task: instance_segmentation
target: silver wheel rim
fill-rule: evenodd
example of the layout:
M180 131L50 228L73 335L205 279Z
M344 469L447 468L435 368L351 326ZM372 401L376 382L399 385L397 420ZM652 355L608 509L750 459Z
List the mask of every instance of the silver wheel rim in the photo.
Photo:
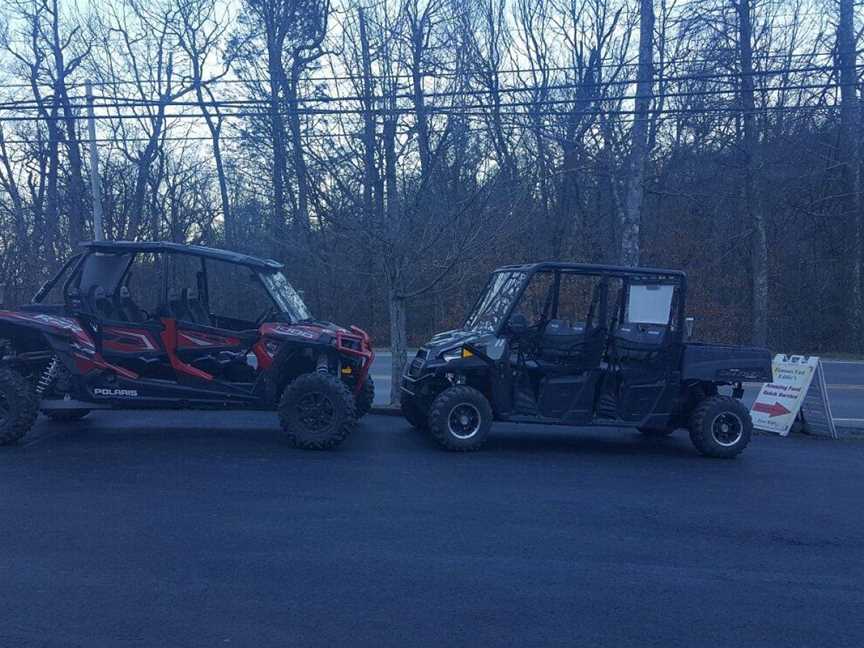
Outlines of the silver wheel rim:
M724 412L714 417L711 426L711 433L713 438L716 443L723 447L732 447L740 441L743 435L744 426L740 417L732 412Z
M477 407L470 403L465 402L455 405L450 411L448 418L448 429L451 435L461 440L466 440L472 438L479 432L481 424L481 416Z

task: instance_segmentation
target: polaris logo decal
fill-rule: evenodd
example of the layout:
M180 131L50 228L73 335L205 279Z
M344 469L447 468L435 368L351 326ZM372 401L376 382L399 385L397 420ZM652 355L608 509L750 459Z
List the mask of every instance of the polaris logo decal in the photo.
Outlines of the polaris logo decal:
M114 389L110 388L98 388L98 387L93 390L95 396L110 397L131 397L133 398L138 397L138 392L134 389L122 389L118 388Z

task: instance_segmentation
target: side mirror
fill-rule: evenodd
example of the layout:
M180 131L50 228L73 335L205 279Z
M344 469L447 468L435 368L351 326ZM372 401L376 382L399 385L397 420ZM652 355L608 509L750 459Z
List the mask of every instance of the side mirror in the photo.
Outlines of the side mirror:
M687 316L685 319L685 335L687 340L692 339L694 334L695 324L695 317L691 316Z
M507 330L515 335L520 335L526 333L529 327L527 318L521 313L512 314L507 323Z

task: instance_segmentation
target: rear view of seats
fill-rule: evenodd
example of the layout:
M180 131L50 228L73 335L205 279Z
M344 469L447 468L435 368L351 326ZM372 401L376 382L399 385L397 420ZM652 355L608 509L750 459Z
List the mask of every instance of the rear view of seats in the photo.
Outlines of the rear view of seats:
M115 310L123 321L132 322L144 322L147 318L143 310L139 308L132 298L128 286L122 285L115 294L115 298L114 302Z

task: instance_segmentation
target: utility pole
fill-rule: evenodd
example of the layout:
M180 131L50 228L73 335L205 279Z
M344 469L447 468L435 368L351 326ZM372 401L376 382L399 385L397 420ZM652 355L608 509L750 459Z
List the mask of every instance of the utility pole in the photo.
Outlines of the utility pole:
M768 341L769 290L768 273L768 253L767 234L764 213L757 194L756 177L758 170L756 160L758 139L757 126L755 120L755 96L752 54L752 11L754 0L739 0L737 4L740 78L740 94L743 128L743 139L742 143L744 174L743 183L745 208L752 231L751 254L752 344L765 347Z
M94 100L91 80L86 80L86 97L88 120L88 127L90 162L90 175L92 196L94 240L99 241L104 240L99 167L98 150L96 140L95 121L93 105Z
M860 118L860 109L857 88L857 76L854 15L854 0L840 0L838 25L836 37L840 86L840 126L839 151L843 200L844 227L851 247L851 271L850 276L852 297L850 301L851 343L857 352L864 350L864 323L861 316L864 311L864 276L864 255L862 235L864 231L864 216L860 194L862 185L859 155L860 126L856 123Z

